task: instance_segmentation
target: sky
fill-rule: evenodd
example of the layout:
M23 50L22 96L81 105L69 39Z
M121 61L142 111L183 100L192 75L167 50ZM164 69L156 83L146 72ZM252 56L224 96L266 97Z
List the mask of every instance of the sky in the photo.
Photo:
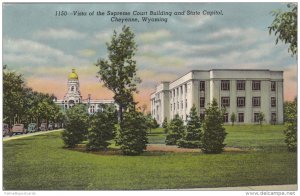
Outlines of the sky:
M270 11L280 9L287 10L285 3L91 3L87 4L81 3L5 3L2 10L3 18L3 50L2 59L9 69L23 74L27 85L37 91L51 93L61 100L67 91L67 76L74 68L79 76L81 94L85 100L90 93L94 99L110 99L114 95L101 84L96 76L98 68L94 65L98 59L107 58L106 43L110 41L114 30L120 32L123 25L129 26L135 34L135 38L138 48L135 58L137 62L138 75L143 81L138 87L139 93L135 96L140 105L147 104L150 110L150 94L155 91L155 86L162 81L171 81L192 70L227 69L261 69L280 70L284 71L284 100L292 100L297 94L297 59L288 52L288 46L280 42L276 45L274 35L269 35L268 28L274 19ZM131 18L137 18L138 22L111 22L112 16L107 12L129 12L130 15L118 15L118 19ZM168 21L149 22L143 22L142 17L157 18L166 18ZM172 16L160 15L150 15L150 12L171 12ZM147 16L133 15L133 11L147 12ZM222 15L204 15L215 11L221 11ZM67 12L67 16L56 16L57 11ZM86 16L71 15L75 12L86 12ZM188 11L197 12L201 15L187 15ZM104 12L104 15L97 15L97 11ZM184 15L176 15L184 12Z

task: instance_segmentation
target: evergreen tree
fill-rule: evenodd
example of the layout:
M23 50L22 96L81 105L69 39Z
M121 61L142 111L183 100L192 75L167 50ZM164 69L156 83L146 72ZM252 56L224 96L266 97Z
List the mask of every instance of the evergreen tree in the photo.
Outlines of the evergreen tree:
M184 134L185 128L184 124L182 120L177 113L174 118L171 121L168 128L168 135L166 137L165 143L168 145L176 145L179 140L183 138Z
M88 128L88 124L89 116L87 110L87 109L84 105L80 104L78 104L71 108L66 111L66 116L65 129L62 134L62 138L66 147L73 148L78 144L82 142L86 137Z
M102 149L106 150L109 145L110 145L109 140L113 139L115 135L116 128L115 126L117 122L117 114L115 108L116 107L111 107L107 106L109 107L105 107L103 112L98 112L91 116L89 126L88 137L87 150L97 150Z
M186 132L183 139L178 142L179 147L190 148L197 148L201 147L201 142L202 134L201 127L200 118L197 114L197 111L195 106L194 104L190 111L189 116L189 120L187 121Z
M119 145L124 155L138 155L142 153L146 148L147 142L148 144L147 131L148 127L147 124L147 120L144 115L140 112L134 111L135 110L130 110L124 113L124 118L120 125L120 132L117 139L117 145Z
M204 153L221 153L226 144L223 143L227 134L224 127L223 126L224 115L224 111L220 109L219 108L216 99L213 99L212 103L208 106L210 107L206 109L205 113L206 113L203 125L203 129L204 133L202 139L202 144L201 148Z

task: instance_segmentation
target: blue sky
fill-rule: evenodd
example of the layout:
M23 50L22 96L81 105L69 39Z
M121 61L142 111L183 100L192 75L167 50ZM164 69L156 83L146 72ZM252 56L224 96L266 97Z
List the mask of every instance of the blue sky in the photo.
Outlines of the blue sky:
M276 9L286 10L286 4L282 3L116 3L64 4L60 3L40 4L7 4L3 5L3 64L7 64L9 68L24 74L28 86L40 91L53 93L61 99L66 91L67 74L75 67L79 75L81 86L81 91L84 97L89 93L95 98L109 98L113 95L100 85L96 76L97 69L94 65L98 59L106 57L106 43L110 40L113 30L120 31L123 25L129 25L135 33L138 50L136 57L138 68L138 74L143 81L139 87L140 94L136 98L142 103L148 103L149 95L160 81L172 80L193 69L232 68L283 70L285 83L285 99L290 101L297 93L297 60L288 53L288 46L281 43L275 46L275 35L270 36L267 27L272 23L273 17L270 12ZM70 12L75 11L126 11L130 12L137 11L168 11L174 12L191 10L201 12L201 15L195 16L188 15L167 17L169 22L143 23L128 23L110 22L111 16L55 16L55 12L59 10ZM203 10L222 10L223 15L208 16L202 14ZM128 17L137 17L132 15Z

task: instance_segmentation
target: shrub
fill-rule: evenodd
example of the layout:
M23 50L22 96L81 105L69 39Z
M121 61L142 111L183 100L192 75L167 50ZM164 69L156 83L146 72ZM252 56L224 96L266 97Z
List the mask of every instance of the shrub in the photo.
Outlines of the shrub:
M230 120L232 124L232 127L236 121L236 117L235 113L232 112L230 118Z
M186 131L182 140L179 140L178 145L179 147L188 148L200 148L201 146L201 139L202 135L200 119L197 113L195 105L192 107L189 114L189 118L187 122Z
M185 127L182 120L177 113L174 118L175 119L172 119L169 125L168 130L168 135L166 137L165 143L168 145L176 145L179 140L183 138L184 134Z
M220 109L219 108L216 99L213 99L212 104L210 104L208 110L207 108L205 112L206 114L204 119L203 128L204 133L202 139L202 144L201 148L204 153L221 153L226 144L223 144L224 141L227 134L224 127L223 128L224 111Z
M155 129L159 127L159 125L154 117L152 120L152 128Z
M167 128L168 124L167 119L167 117L165 117L163 122L162 125L162 126L164 129Z
M91 116L90 119L90 123L89 127L88 136L87 150L97 150L102 149L106 150L109 145L110 145L109 140L111 140L114 138L116 129L114 124L117 124L117 114L115 108L111 107L106 107L103 112L98 112Z
M147 142L148 144L147 131L148 127L147 124L147 120L143 114L139 112L135 111L124 112L124 118L120 126L120 131L119 135L117 139L117 145L119 145L124 155L138 155L142 153L146 148Z
M89 116L87 110L87 109L84 105L78 104L66 111L66 114L65 129L62 134L62 138L66 147L70 148L74 148L77 144L81 143L86 138L88 126L88 122Z
M284 130L285 138L285 143L287 144L288 150L292 152L296 152L297 150L297 102L296 97L293 102L286 102L284 105L284 116L286 129Z

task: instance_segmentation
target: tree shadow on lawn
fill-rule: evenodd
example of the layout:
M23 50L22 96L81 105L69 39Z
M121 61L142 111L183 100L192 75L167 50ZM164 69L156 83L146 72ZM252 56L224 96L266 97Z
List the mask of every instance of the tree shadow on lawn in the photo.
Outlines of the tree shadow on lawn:
M170 146L159 144L152 144L148 145L146 150L141 154L138 156L161 156L175 154L183 154L183 153L196 155L203 154L205 154L199 149L195 149L179 148L176 146ZM86 144L80 144L73 148L64 148L68 150L91 154L105 156L124 156L120 148L109 148L106 150L88 151L86 148ZM224 153L248 153L253 150L243 148L229 147L225 147L223 154Z

